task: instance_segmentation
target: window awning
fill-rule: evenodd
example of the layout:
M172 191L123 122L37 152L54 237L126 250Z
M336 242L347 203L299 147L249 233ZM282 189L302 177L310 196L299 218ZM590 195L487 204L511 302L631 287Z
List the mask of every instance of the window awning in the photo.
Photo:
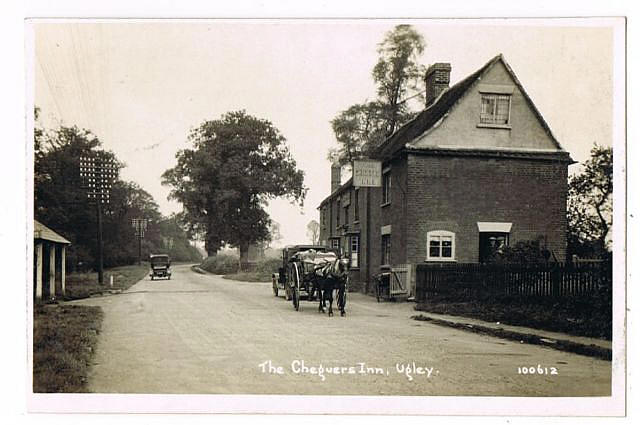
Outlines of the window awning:
M479 232L495 232L510 233L512 225L512 223L502 222L477 222Z

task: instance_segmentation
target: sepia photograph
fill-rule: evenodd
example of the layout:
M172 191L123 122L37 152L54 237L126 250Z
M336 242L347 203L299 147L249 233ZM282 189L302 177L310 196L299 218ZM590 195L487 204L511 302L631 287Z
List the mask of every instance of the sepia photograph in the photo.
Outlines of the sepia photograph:
M507 19L27 19L27 159L29 163L28 218L29 407L40 412L145 412L438 414L623 415L626 383L624 217L625 18L511 18Z

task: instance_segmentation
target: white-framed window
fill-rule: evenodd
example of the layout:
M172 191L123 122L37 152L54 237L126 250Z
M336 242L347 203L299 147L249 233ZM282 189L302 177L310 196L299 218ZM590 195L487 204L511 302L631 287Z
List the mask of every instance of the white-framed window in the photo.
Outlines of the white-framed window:
M350 238L350 268L359 268L359 249L360 251L359 235L352 235Z
M330 240L331 244L331 248L336 250L338 253L340 250L340 239L338 238L333 238L331 239Z
M509 125L510 114L511 95L505 94L499 94L481 93L481 103L480 124L498 125Z
M391 199L390 200L391 180L391 175L390 170L387 170L383 172L382 179L382 205L386 205L386 204L390 203Z
M438 230L436 231L431 231L427 233L427 261L455 261L455 233L443 230Z

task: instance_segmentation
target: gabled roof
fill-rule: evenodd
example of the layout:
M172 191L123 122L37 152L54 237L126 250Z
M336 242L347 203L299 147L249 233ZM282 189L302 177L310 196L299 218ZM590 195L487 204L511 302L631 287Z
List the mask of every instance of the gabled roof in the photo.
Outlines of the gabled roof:
M38 239L53 242L64 244L71 244L71 242L65 238L44 225L35 220L34 221L34 239Z
M388 158L401 150L410 142L436 125L482 76L499 61L503 64L516 85L522 93L528 104L538 119L540 123L559 151L564 151L552 133L549 127L515 75L512 69L506 62L501 53L493 58L482 67L470 75L443 92L434 103L418 114L415 118L404 125L372 151L374 156L381 159Z

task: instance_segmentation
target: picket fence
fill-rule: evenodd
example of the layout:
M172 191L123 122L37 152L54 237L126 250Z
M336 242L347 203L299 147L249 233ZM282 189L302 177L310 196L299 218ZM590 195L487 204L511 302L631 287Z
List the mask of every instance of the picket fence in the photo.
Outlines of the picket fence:
M527 264L449 264L445 263L433 264L417 264L416 269L416 301L423 301L431 294L453 294L466 296L511 295L549 297L573 297L595 295L611 296L612 283L611 261L599 262Z

